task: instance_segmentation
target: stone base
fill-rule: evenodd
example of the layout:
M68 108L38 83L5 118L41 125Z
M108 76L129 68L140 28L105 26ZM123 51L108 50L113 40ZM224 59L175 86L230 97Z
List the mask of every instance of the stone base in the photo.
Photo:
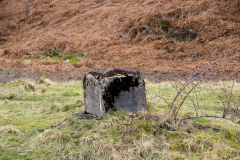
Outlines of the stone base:
M97 72L91 72L84 77L83 86L84 84L84 94L85 112L95 115L99 117L103 117L109 112L118 110L123 111L134 113L138 113L146 109L146 103L145 84L143 80L138 72L128 72L124 70L121 70L120 74L116 74L114 69L110 76L103 76L108 74Z

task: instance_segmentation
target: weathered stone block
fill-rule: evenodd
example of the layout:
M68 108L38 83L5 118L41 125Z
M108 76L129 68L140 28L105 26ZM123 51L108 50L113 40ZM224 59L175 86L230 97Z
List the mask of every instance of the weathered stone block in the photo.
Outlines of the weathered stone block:
M128 70L120 69L113 69L115 70L110 70L104 73L97 71L93 71L88 74L84 77L83 83L84 89L84 94L85 112L96 115L96 116L103 117L108 113L112 111L118 110L125 111L133 113L138 113L141 111L146 109L146 100L145 85L144 81L139 73L140 72L133 72Z

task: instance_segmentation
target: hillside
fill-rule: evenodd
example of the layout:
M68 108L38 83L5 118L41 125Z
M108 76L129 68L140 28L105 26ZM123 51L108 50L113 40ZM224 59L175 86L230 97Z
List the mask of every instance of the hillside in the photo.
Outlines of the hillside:
M16 68L37 73L53 73L57 75L79 76L92 69L104 69L117 67L134 69L138 69L147 75L156 75L159 73L172 76L179 75L186 75L195 67L209 61L233 55L239 53L240 47L240 0L172 0L168 1L162 0L155 1L151 0L66 0L30 0L29 4L30 10L29 14L25 15L24 8L24 4L22 0L11 1L7 0L0 0L0 64L1 68L5 67ZM59 56L59 53L69 55L76 55L81 58L75 63L69 63L66 59L52 60L52 56ZM235 61L233 64L225 66L228 69L232 69L240 63ZM49 55L45 56L49 52L54 54Z

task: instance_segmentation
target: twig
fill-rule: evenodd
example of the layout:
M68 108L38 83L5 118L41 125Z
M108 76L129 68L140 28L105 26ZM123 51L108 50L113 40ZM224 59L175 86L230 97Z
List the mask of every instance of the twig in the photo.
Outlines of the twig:
M185 117L180 119L180 121L191 119L204 118L202 117L209 118L216 118L225 119L231 121L240 125L240 121L236 121L233 119L225 117L214 115L201 115L199 116Z
M169 107L170 105L170 104L165 98L160 95L156 96L160 98L164 101L164 102L168 104Z
M189 97L193 105L196 115L197 117L198 115L198 111L197 107L198 105L198 101L197 104L195 102L192 96L190 94ZM183 92L186 93L187 95L187 92ZM196 91L196 90L195 89L195 91ZM198 100L198 99L197 98L197 100Z
M228 111L229 110L231 106L231 102L233 94L233 90L235 82L235 80L234 78L232 84L229 98L227 104L227 108L226 112L224 109L223 117L225 117L227 113L227 109Z
M197 106L199 106L199 99L196 88L194 91L196 100L197 100L195 107L195 111L197 116L198 116L198 111Z

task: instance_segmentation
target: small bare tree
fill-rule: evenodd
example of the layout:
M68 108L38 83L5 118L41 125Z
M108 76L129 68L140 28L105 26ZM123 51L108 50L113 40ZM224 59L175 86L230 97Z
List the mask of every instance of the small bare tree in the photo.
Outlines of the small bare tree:
M221 118L229 120L236 123L240 124L240 121L237 121L231 118L226 117L230 112L231 111L238 115L239 115L240 97L233 100L233 90L235 83L235 77L229 90L225 88L222 89L223 92L218 95L212 90L211 90L214 95L217 95L222 103L222 114L221 116L215 115L210 115L206 114L202 115L198 112L198 103L199 99L197 98L197 102L194 101L194 98L192 98L191 93L197 92L196 91L196 89L199 84L212 76L216 76L220 73L224 71L220 70L219 69L218 67L227 63L230 61L239 60L240 56L240 54L236 54L236 55L225 58L215 61L208 63L208 64L198 68L194 73L194 74L187 79L182 85L181 83L180 89L178 86L174 86L177 92L174 98L169 102L161 96L158 96L162 99L168 104L169 112L168 116L169 115L168 119L171 121L176 123L182 121L182 120L198 118L202 117L206 117ZM196 116L191 117L186 117L178 118L179 114L180 111L187 98L189 98L193 104ZM239 72L240 71L235 71L234 75L236 76Z

